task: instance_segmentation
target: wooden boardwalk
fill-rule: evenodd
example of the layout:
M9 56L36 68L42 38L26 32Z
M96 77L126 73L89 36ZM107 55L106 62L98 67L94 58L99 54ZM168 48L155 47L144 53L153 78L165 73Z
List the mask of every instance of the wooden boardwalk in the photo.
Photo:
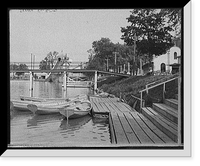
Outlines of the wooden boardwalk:
M91 95L90 99L93 109L92 113L95 114L108 114L109 116L110 131L111 137L111 142L120 146L140 146L145 145L143 146L150 145L155 146L159 145L163 146L168 145L175 145L176 143L160 130L149 120L143 115L137 112L128 105L126 103L122 102L117 98L104 98L92 96Z

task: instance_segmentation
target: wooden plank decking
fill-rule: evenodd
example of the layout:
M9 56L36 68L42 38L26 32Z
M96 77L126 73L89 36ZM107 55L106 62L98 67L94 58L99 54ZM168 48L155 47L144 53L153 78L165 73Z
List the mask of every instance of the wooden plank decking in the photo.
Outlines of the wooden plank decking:
M128 105L122 102L117 98L105 98L90 96L90 100L92 104L93 110L93 114L108 114L109 116L110 130L111 137L111 141L113 144L129 146L154 145L175 145L176 143L160 130L149 120L143 115L137 112Z

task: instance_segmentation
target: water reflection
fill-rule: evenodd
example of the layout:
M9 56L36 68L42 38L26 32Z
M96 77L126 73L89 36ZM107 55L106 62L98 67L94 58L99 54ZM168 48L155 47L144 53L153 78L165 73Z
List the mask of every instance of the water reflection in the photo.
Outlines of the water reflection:
M38 114L34 115L29 119L27 121L27 127L32 128L30 127L41 126L39 125L50 123L61 120L62 118L62 116L58 114L57 116L56 114L50 115L36 115Z
M62 88L62 83L56 82L38 82L34 81L33 84L33 95L34 97L53 98L61 98L64 96L64 92ZM21 95L25 96L29 96L29 81L27 80L11 80L10 83L10 91L11 99L19 99L20 94ZM67 97L72 97L82 94L90 94L94 93L88 88L74 88L68 87L65 95Z
M25 112L15 110L10 113L10 129L11 145L19 145L43 146L47 146L51 147L56 146L76 146L80 145L83 146L88 144L92 144L96 145L101 144L110 144L109 125L107 119L99 119L93 118L88 115L81 118L67 120L63 120L63 116L58 114L50 115L34 115L30 112ZM34 82L34 97L54 98L58 98L62 97L63 93L62 88L62 83L36 82ZM11 99L19 99L19 95L29 96L29 81L16 80L12 80L10 84L10 91ZM94 93L88 88L70 88L68 87L66 92L68 97L74 97L80 94L87 94Z
M93 121L94 124L108 124L109 122L107 115L106 117L96 118L98 117L93 117L92 121Z
M67 120L65 119L62 120L60 126L61 129L66 131L73 130L77 130L82 126L92 119L92 117L88 115L86 116L84 116L80 118L72 119Z
M37 92L35 91L35 95L42 97L45 97L43 98L47 97L52 96L56 98L61 98L62 96L62 85L61 83L57 83L51 82L53 83L47 82L35 82L35 85L39 87L35 87L35 90L38 90Z

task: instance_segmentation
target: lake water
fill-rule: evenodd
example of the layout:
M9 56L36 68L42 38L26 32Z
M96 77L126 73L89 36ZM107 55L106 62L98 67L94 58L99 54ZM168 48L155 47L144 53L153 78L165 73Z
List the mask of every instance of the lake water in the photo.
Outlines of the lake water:
M98 146L111 145L110 139L109 126L108 119L100 119L92 117L90 115L75 119L64 120L62 115L34 115L30 112L14 111L11 116L10 121L10 142L11 146L21 146L44 147L56 147L93 146L97 145ZM34 97L57 98L63 97L62 84L60 83L38 82L34 82L33 89L34 87ZM11 99L19 99L19 95L29 96L29 81L19 80L10 80L10 93ZM88 88L67 88L67 92L66 96L70 98L75 96L79 94L90 94L93 92Z

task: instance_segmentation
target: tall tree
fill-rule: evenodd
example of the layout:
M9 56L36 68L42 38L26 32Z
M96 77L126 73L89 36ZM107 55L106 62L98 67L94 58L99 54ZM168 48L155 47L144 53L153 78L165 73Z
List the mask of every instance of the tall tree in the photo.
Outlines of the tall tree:
M114 43L111 42L109 38L100 38L102 39L93 42L92 45L92 49L88 50L89 56L90 56L89 61L89 63L94 63L96 67L97 68L103 70L107 69L106 68L106 60L108 57L109 61L114 57L113 53L114 49ZM98 62L98 63L95 62L99 61ZM88 68L90 66L89 64Z
M114 49L114 45L109 38L101 38L100 40L96 41L95 40L92 44L92 47L95 53L95 55L97 55L100 59L100 63L103 65L105 63L105 59L109 57L113 54Z
M158 56L164 54L173 44L172 40L172 36L169 31L172 31L172 27L168 24L166 24L165 19L163 15L159 10L153 9L133 9L135 10L131 11L131 15L127 18L128 22L132 24L129 26L123 27L121 28L121 32L123 33L122 37L121 37L127 45L132 46L134 45L134 41L136 42L137 56L142 57L140 56L146 55L149 60L150 63L153 59L153 55Z
M166 9L161 9L160 13L162 14L166 21L166 22L172 26L174 32L173 34L174 40L179 40L180 42L177 44L175 44L181 48L181 30L182 16L182 9L176 8L167 9L165 8Z

